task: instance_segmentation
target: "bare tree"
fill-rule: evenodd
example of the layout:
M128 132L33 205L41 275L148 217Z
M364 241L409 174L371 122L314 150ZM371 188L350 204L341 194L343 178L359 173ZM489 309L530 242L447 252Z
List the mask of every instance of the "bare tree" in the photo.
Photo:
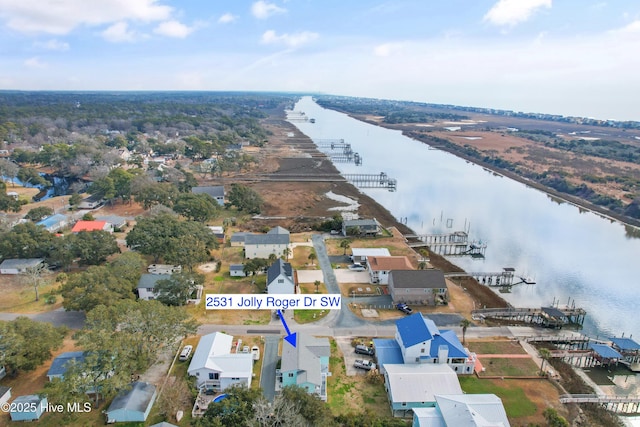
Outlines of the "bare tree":
M41 263L36 266L26 268L22 275L25 283L33 287L35 292L35 301L39 301L39 287L43 285L46 281L45 277L49 272L48 265L45 263Z
M158 398L160 413L168 418L172 421L177 421L176 417L177 411L188 409L191 403L189 390L183 379L179 379L175 376L171 376L167 380L162 389Z

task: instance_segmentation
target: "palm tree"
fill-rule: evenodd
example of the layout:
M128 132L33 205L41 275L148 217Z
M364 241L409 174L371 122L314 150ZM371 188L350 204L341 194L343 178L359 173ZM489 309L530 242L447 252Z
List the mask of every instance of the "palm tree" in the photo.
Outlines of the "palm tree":
M468 319L464 318L463 318L460 323L460 325L462 328L462 335L463 339L462 343L463 345L465 344L466 334L467 329L471 324L471 323Z
M350 246L351 241L348 239L344 239L340 241L339 247L344 249L343 255L346 255L346 250L351 247Z
M308 259L311 261L312 265L314 265L314 261L317 259L317 255L313 251L308 255Z
M319 280L315 280L314 284L316 289L315 288L315 293L319 293L319 287L321 282Z
M545 348L542 348L538 349L539 356L541 357L542 361L541 366L541 370L540 374L544 376L544 368L545 362L549 360L551 357L551 353L549 349Z
M286 247L283 251L283 258L284 256L285 260L289 260L288 259L291 254L291 249L288 247Z

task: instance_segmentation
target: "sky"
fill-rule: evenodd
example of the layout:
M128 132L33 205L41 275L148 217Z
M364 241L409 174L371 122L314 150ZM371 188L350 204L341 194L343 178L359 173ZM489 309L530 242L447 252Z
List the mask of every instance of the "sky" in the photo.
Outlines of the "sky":
M640 1L623 0L297 0L0 0L0 90L191 90L288 91L403 100L621 120L640 120Z

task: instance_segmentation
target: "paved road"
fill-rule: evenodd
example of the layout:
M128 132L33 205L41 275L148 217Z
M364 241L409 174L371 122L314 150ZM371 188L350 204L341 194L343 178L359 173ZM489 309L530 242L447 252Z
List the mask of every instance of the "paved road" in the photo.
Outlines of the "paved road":
M265 338L262 367L260 382L260 387L262 388L264 397L269 401L272 402L275 396L276 370L278 359L278 347L280 339L280 335L267 335Z
M63 309L58 309L53 311L42 313L32 314L10 313L0 313L0 320L9 321L16 319L18 317L23 316L38 321L50 323L56 326L66 326L72 329L80 329L84 326L86 319L84 312L72 311L66 311Z

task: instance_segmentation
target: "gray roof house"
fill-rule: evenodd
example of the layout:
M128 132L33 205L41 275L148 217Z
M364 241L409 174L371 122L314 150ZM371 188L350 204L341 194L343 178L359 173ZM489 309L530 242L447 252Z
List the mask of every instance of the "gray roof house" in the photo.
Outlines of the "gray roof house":
M285 262L279 258L267 269L267 279L266 283L268 294L296 294L297 288L295 273L290 263Z
M152 384L144 382L134 382L130 390L124 390L118 393L107 410L105 411L107 423L126 422L145 422L157 396L156 387Z
M207 194L217 201L220 206L224 205L224 198L225 194L224 190L224 186L198 186L191 189L192 193L197 194Z
M327 397L327 377L330 376L329 369L330 344L328 338L319 338L301 333L297 333L297 347L292 346L288 341L283 342L281 369L276 371L276 391L280 390L284 387L288 386L295 385L305 388L309 394L317 394L321 399L326 401Z
M254 233L244 232L235 232L230 238L230 242L231 246L244 246L246 236L251 235Z
M388 277L388 287L389 293L394 303L403 303L419 305L434 305L448 302L448 292L444 274L440 269L428 269L426 270L390 270Z
M235 277L246 277L246 275L244 269L244 264L230 264L229 267L230 276Z
M137 287L138 295L140 300L146 300L146 301L155 299L157 295L155 288L158 281L163 280L167 280L171 278L171 274L142 274L139 280Z
M365 219L343 220L342 233L345 236L351 235L362 236L375 236L380 234L382 229L380 225L374 217L373 219Z
M109 224L111 224L114 229L121 229L126 226L128 220L124 217L116 215L108 215L106 216L96 216L95 219L99 221L105 221Z
M24 273L28 268L32 268L38 266L43 262L44 258L29 258L27 259L6 259L0 263L0 274L13 275Z
M245 258L249 259L254 258L269 258L269 255L274 254L278 257L282 256L287 248L289 248L290 238L289 232L285 229L281 227L275 227L265 234L249 234L245 236L244 249L245 247Z

